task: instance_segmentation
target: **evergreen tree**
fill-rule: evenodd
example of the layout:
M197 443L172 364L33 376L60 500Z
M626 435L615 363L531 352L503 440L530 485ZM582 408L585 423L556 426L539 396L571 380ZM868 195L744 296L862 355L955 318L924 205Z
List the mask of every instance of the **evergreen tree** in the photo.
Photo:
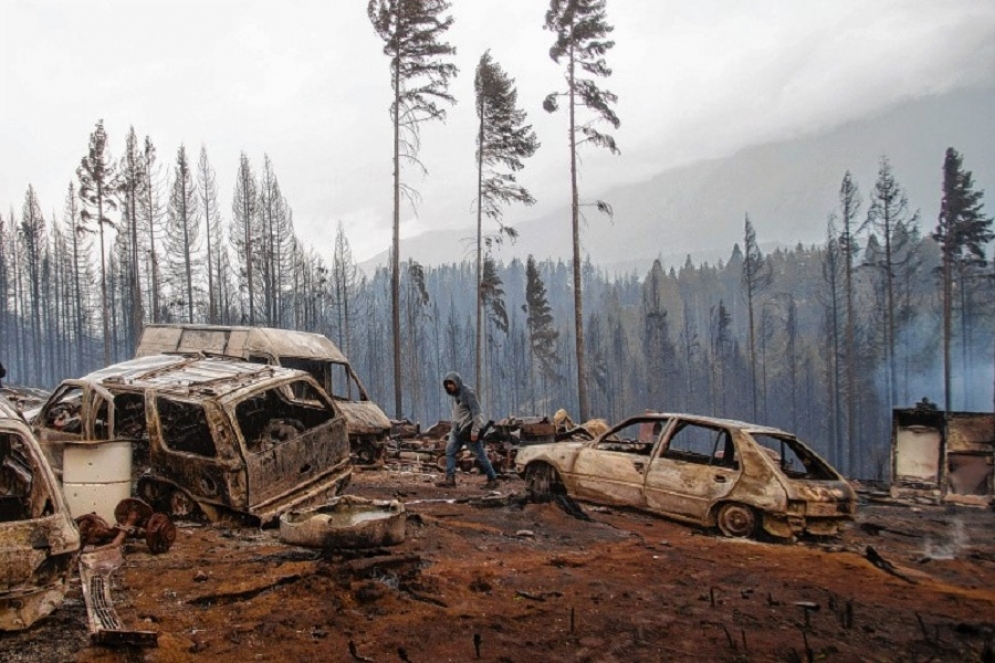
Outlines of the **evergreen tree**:
M143 155L134 127L131 127L126 140L125 152L119 165L121 180L122 221L125 228L117 234L127 240L128 262L126 295L131 313L128 323L129 355L133 354L141 334L144 317L141 289L139 231L139 200L143 194L144 178Z
M671 411L675 409L670 400L669 386L673 381L673 369L676 351L670 338L667 311L663 303L663 283L666 278L662 265L659 260L655 260L652 266L642 289L641 313L642 321L642 353L645 359L646 385L647 407L657 411Z
M756 300L773 284L773 274L770 262L762 254L757 243L755 231L747 214L745 218L744 250L741 281L743 293L747 303L749 344L753 415L753 422L758 420L757 376L756 345L754 320Z
M222 253L226 250L223 241L223 225L219 203L215 172L209 161L206 147L202 145L198 162L196 183L198 203L203 216L206 245L206 256L208 297L207 320L208 324L216 324L220 322L222 308L221 295L226 278L223 272Z
M832 216L827 226L827 241L822 264L822 274L826 290L822 299L825 310L826 327L828 331L829 341L826 353L826 362L830 378L828 382L832 416L830 424L831 440L829 459L833 464L840 464L843 458L841 428L842 408L841 403L840 352L840 333L842 311L847 294L845 290L846 261Z
M45 229L45 221L33 187L29 185L23 205L19 231L23 253L23 263L27 272L29 290L27 294L30 302L30 317L32 340L32 374L28 379L43 383L42 368L42 283L42 262L47 244Z
M117 208L116 196L119 186L116 171L107 146L107 135L104 129L103 120L99 120L94 131L90 137L88 154L83 158L76 172L80 185L79 194L83 207L80 217L84 223L96 223L100 240L101 298L104 353L104 364L111 364L110 309L107 290L108 286L106 261L105 226L115 226L106 213Z
M146 298L151 321L156 323L161 321L162 309L162 273L160 262L161 243L159 239L166 211L163 201L163 186L161 170L157 163L157 154L156 149L150 138L146 136L143 147L141 162L143 168L141 190L142 194L138 201L141 232L146 236L148 256L146 264L146 281L149 285L149 291Z
M548 410L548 382L558 378L557 367L560 362L557 352L557 346L559 334L555 325L551 306L547 297L546 289L533 256L529 255L526 266L526 303L525 307L530 353L532 357L538 364L542 385L544 411ZM536 410L535 401L532 410Z
M845 326L846 398L847 441L851 448L856 437L857 360L856 337L855 282L854 284L855 260L859 249L855 236L856 229L855 225L861 202L858 185L853 181L851 174L847 170L842 181L838 195L839 203L839 219L842 227L838 242L838 246L843 258L843 284L845 299Z
M479 393L481 381L481 362L483 338L483 311L485 306L483 288L484 242L482 220L484 216L499 222L499 234L487 238L488 247L504 234L513 239L516 235L514 229L501 224L504 203L517 202L532 206L535 200L525 187L517 183L515 173L524 167L523 160L533 155L540 146L531 125L524 125L526 113L517 107L517 92L513 81L491 57L489 52L485 52L478 65L475 78L476 106L478 119L477 158L477 296L476 386Z
M6 330L11 328L13 324L10 313L9 301L10 291L10 272L8 252L11 246L10 235L10 225L0 213L0 357L10 357L9 335Z
M290 209L283 195L269 155L264 155L263 172L259 182L258 223L261 240L260 263L263 295L264 315L269 325L280 327L287 325L284 319L285 308L283 295L284 285L284 274L289 271L288 260L290 253L290 245L294 236Z
M943 320L944 409L948 412L952 410L951 395L951 350L953 305L956 273L963 266L974 266L980 269L986 265L985 247L995 236L992 231L993 218L983 215L983 190L975 190L972 171L964 169L962 156L952 147L946 151L943 167L942 197L938 222L932 236L941 248L941 271Z
M566 91L548 94L544 102L544 108L548 113L557 111L559 97L566 97L567 101L571 189L571 211L573 258L573 276L578 397L581 421L589 417L587 397L584 346L580 242L580 205L577 166L578 148L586 142L618 154L618 149L613 137L594 128L594 122L577 122L577 110L582 107L593 113L595 121L605 121L617 129L620 125L620 120L612 107L617 101L617 95L598 87L596 79L609 77L612 73L603 56L614 46L614 42L605 38L615 29L606 22L606 0L551 0L545 19L545 28L556 34L556 40L550 51L550 58L559 65L562 61L565 68ZM611 207L602 201L596 203L599 210L611 214Z
M700 349L698 329L688 302L684 302L682 320L679 335L679 341L684 364L686 381L685 385L686 389L684 410L692 412L695 401L695 379L697 360Z
M165 237L165 248L168 261L172 294L171 301L174 307L184 307L188 324L194 322L194 308L197 298L194 282L194 265L200 262L200 218L198 206L197 192L193 179L193 173L186 155L185 147L181 145L178 150L168 210L168 220Z
M332 273L332 284L333 305L337 322L336 329L336 338L347 356L351 356L353 315L358 310L356 300L363 284L342 224L339 222L336 234Z
M726 384L730 361L733 353L734 345L731 329L732 318L721 299L718 305L710 308L710 316L709 333L710 365L712 370L711 381L711 413L715 416L723 416L726 411Z
M395 415L400 418L402 409L400 294L400 199L403 187L410 197L413 191L402 186L401 173L402 160L419 165L418 154L420 125L427 120L445 120L446 110L442 104L454 104L456 99L448 92L449 81L458 74L458 67L442 59L455 54L455 48L440 40L453 23L453 18L445 14L451 6L446 0L369 0L368 16L378 36L385 42L383 51L390 59L391 84L393 95L390 111L393 127L393 232L391 254L391 292Z
M907 248L895 243L899 225L911 226L917 223L918 211L911 214L906 194L894 177L890 162L887 157L882 157L866 220L861 226L861 231L869 230L875 233L882 244L882 250L877 259L869 264L880 273L884 299L883 343L888 378L889 408L895 407L897 399L896 320L895 316L896 296L896 271L900 268L899 256Z
M229 227L230 239L239 271L237 280L239 293L244 292L244 297L239 297L243 303L241 315L241 324L256 325L256 307L254 266L257 261L259 234L257 226L258 208L258 185L247 156L243 152L240 157L232 205L232 222Z

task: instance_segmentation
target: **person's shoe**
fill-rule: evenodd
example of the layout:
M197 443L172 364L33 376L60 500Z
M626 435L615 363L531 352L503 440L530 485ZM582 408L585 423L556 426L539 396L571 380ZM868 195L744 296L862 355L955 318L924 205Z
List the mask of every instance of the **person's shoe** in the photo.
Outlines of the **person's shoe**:
M495 490L499 488L499 482L497 478L493 478L486 481L483 485L483 490Z
M445 480L438 482L435 484L437 487L448 488L455 488L456 486L455 475L447 475Z

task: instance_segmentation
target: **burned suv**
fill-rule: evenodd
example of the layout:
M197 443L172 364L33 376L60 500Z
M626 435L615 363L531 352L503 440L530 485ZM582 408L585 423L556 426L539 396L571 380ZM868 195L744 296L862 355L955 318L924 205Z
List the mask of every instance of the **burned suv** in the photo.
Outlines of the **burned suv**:
M136 358L156 354L198 354L220 356L308 371L334 400L345 417L354 461L357 465L378 466L384 463L386 441L390 434L390 421L378 405L370 399L364 387L346 357L334 343L324 335L301 331L262 327L230 326L190 324L149 324L144 327L136 352Z
M156 355L108 366L81 379L65 380L53 393L33 422L40 438L55 467L62 469L66 445L98 445L124 441L130 443L138 495L165 513L179 517L202 514L213 521L227 514L239 514L266 525L286 510L321 501L342 491L352 477L345 417L311 376L302 371L227 359Z

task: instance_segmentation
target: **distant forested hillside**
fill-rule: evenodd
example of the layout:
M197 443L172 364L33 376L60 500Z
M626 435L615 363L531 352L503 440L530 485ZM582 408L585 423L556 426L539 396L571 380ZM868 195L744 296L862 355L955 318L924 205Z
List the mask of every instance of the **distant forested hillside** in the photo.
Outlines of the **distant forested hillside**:
M884 477L887 472L892 407L909 407L924 396L943 406L941 250L932 237L937 219L919 215L889 159L879 159L877 177L859 184L840 171L829 187L820 241L764 253L760 248L769 238L744 212L726 222L738 229L719 260L687 260L666 268L660 262L620 272L588 260L583 269L588 386L593 414L612 420L647 409L694 412L773 424L798 432L853 477ZM205 148L194 158L181 147L170 162L161 161L152 142L128 133L120 160L110 160L103 126L99 123L59 211L28 187L19 209L0 214L0 359L9 371L6 383L46 387L132 356L143 323L186 322L273 326L318 331L334 339L350 357L374 399L386 405L393 390L390 279L385 269L359 270L341 227L334 246L319 252L294 229L292 210L268 157L260 169L242 154L233 193L222 198ZM552 250L522 259L490 255L481 288L488 313L482 374L474 376L476 272L469 262L401 263L401 346L405 416L428 425L448 416L448 403L439 383L444 372L457 369L471 385L479 380L483 403L490 416L577 413L571 264L548 257ZM946 263L951 310L952 409L991 410L995 363L995 287L991 263L962 249L969 238L954 227L948 239L959 252ZM984 255L991 255L990 211L971 230ZM667 245L665 233L657 240L632 243L634 253ZM940 158L936 164L936 197L941 189Z

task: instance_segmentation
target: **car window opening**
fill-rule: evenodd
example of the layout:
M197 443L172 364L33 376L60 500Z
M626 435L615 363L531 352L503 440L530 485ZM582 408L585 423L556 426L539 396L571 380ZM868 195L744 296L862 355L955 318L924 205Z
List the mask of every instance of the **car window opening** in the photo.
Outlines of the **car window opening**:
M611 451L646 456L651 455L655 444L661 433L666 428L667 422L659 420L637 420L617 430L606 435L598 445L598 449L605 451Z
M789 438L777 437L760 433L752 433L753 437L756 441L777 464L781 471L787 476L793 479L801 479L817 481L834 481L836 477L827 465L800 445L796 441Z
M279 388L269 389L246 399L236 406L236 418L249 452L256 453L266 451L297 437L303 433L321 425L334 418L334 412L323 402L310 384L304 381L296 381L287 392Z
M204 409L200 404L182 402L160 397L156 403L162 430L161 436L164 444L173 450L213 458L218 455Z
M734 469L739 469L739 460L729 431L723 428L716 428L687 422L681 424L673 434L663 457L671 460Z
M72 434L82 434L82 426L81 410L83 391L81 387L71 386L66 388L63 392L51 405L45 415L44 424L46 428Z
M33 498L32 492L36 485L32 465L25 452L23 440L18 435L11 433L0 433L0 522L14 522L41 516L52 511L51 502L46 499L37 513L32 513L32 503L41 501Z

